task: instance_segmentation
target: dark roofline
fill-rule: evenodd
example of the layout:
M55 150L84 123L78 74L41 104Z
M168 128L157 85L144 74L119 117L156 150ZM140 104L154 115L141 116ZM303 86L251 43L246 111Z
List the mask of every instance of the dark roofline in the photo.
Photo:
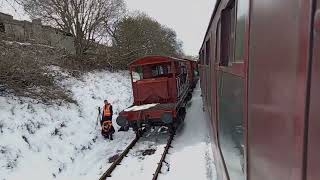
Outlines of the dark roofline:
M152 62L151 60L149 63L137 64L137 62L138 62L145 59L150 58L161 58L166 59L167 62L175 61L179 61L186 62L188 61L185 59L173 57L168 56L154 55L148 55L150 56L145 56L137 59L128 64L129 68L131 66L145 65L156 64L160 62L158 61L159 62L155 61Z
M203 46L207 35L211 27L211 25L215 16L221 1L222 0L217 0L215 6L213 13L212 12L211 18L208 25L205 35L203 39L203 41L201 45L201 47L199 51L199 55L201 53L201 49Z

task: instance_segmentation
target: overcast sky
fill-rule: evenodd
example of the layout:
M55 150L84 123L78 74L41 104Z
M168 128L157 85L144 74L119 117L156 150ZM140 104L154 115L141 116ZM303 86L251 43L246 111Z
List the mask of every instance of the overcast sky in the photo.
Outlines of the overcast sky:
M187 55L197 55L201 45L207 27L215 4L215 0L125 0L127 4L127 8L131 11L138 10L146 13L150 16L154 18L160 23L165 25L171 28L176 31L178 37L183 43L183 49ZM7 2L11 2L14 0L0 0L0 12L9 13L13 15L17 19L30 19L25 14L24 16L22 8L17 7L13 8L11 6L15 6L15 4L8 5Z
M126 0L128 9L131 10L138 10L142 11L146 13L150 16L154 18L160 23L165 25L175 30L177 34L179 39L183 41L183 48L186 54L191 55L197 55L199 50L212 13L216 0Z

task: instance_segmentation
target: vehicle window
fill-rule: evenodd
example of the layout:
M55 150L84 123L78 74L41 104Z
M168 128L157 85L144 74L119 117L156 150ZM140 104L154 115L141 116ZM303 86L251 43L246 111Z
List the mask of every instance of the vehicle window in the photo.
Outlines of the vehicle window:
M204 48L201 52L201 65L204 65Z
M209 64L211 57L211 48L210 37L208 41L207 39L206 46L206 54L205 58L206 58L205 64L208 65L209 65Z
M218 54L218 49L219 49L221 45L220 46L220 42L221 26L221 20L219 20L217 25L216 34L215 44L216 42L215 47L215 62L218 62L218 57L219 59Z
M153 66L152 69L152 76L154 77L162 75L165 75L169 73L170 67L169 69L168 65L155 65L157 66Z
M133 82L136 82L143 79L143 73L142 68L143 67L139 66L135 68L133 72L132 70L132 76Z
M222 11L221 16L221 47L220 51L221 56L220 63L221 66L227 66L234 61L234 45L235 37L234 33L235 25L235 5L234 1L232 2L231 2L227 8Z
M238 0L237 13L237 19L236 36L235 55L235 61L240 62L242 62L244 58L244 45L245 27L245 16L248 10L249 5L247 0Z
M218 112L219 120L218 124L219 142L223 158L229 173L230 180L244 180L244 140L243 107L244 103L243 101L244 87L243 80L239 77L235 76L231 74L220 71L218 77L218 84L219 90L218 94L219 98L219 114Z

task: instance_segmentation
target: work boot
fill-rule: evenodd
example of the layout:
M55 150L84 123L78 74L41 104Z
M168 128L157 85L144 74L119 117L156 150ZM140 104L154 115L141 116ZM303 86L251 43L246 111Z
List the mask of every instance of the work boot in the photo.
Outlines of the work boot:
M109 139L108 136L104 135L103 134L104 139Z

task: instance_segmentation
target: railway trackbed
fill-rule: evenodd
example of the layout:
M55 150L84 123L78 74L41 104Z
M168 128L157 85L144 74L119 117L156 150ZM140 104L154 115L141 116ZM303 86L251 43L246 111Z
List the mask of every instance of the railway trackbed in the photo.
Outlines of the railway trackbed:
M136 144L139 140L140 138L138 135L127 147L112 164L108 169L99 179L100 180L104 180L110 178L112 173L120 164L123 159L127 156L130 151ZM175 131L174 133L171 133L168 139L165 147L163 152L161 156L161 158L157 164L157 167L153 176L152 180L157 180L158 176L161 172L161 170L162 166L165 161L166 155L167 155L170 148L172 147L171 144L175 135Z

